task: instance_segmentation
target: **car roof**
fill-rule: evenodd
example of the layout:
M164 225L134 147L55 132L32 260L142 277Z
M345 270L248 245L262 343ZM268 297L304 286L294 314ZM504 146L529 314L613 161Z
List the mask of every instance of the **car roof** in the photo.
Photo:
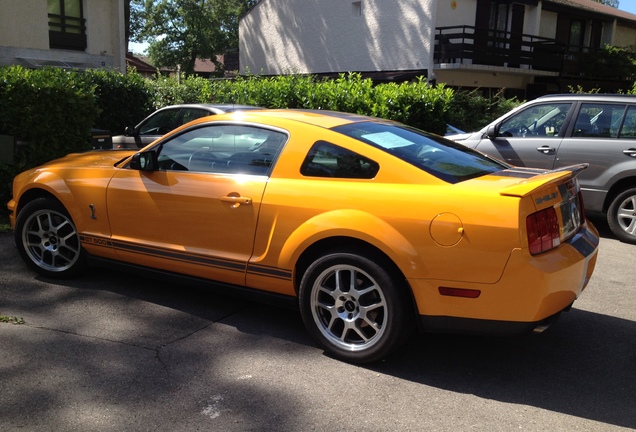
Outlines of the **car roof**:
M248 105L225 103L214 104L202 103L190 103L188 104L179 104L166 106L159 109L158 111L168 109L191 108L197 108L211 111L212 112L225 112L239 110L247 110L264 109L261 107Z
M357 114L325 110L293 109L266 109L258 111L247 111L239 114L231 113L215 116L215 120L231 119L235 120L238 116L242 120L253 121L257 122L267 119L276 123L280 120L298 122L325 128L331 128L351 123L369 121L396 123L388 120Z
M582 94L578 93L571 93L569 94L554 94L541 96L534 100L581 100L603 102L636 102L636 95L620 94L613 94L591 93Z

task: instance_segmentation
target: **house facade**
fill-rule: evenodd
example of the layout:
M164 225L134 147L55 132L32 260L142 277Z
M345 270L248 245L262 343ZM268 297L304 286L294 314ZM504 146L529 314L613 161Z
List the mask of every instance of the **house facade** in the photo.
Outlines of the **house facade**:
M274 75L291 73L329 75L353 71L380 81L401 81L424 75L430 81L463 88L505 88L513 95L528 97L568 90L568 86L595 87L610 91L631 85L630 77L618 74L609 78L596 73L593 64L599 60L600 51L606 44L636 50L636 16L589 0L323 0L316 2L301 0L262 0L240 21L240 73Z
M76 69L108 68L125 72L126 68L125 55L126 55L125 36L124 0L3 0L3 11L0 15L0 66L13 65L21 65L28 68L37 68L48 66Z

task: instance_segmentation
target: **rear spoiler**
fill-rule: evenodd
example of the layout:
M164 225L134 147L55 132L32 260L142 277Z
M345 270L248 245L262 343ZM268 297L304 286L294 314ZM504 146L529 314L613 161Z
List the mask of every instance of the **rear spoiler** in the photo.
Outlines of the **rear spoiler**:
M583 170L589 167L589 163L581 163L560 168L555 170L547 171L532 177L525 179L514 185L509 186L500 191L500 195L505 196L524 197L529 195L535 191L538 187L554 183L559 183L569 178L574 178Z

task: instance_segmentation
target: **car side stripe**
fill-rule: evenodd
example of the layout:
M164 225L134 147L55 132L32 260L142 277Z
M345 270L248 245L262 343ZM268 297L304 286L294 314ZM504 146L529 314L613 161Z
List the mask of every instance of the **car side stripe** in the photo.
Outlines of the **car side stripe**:
M96 236L84 235L80 235L80 241L85 245L104 247L120 251L135 253L144 255L200 265L237 272L247 273L284 280L291 280L292 276L291 270L268 266L251 264L246 268L245 262L176 251L168 250L161 248L143 245Z

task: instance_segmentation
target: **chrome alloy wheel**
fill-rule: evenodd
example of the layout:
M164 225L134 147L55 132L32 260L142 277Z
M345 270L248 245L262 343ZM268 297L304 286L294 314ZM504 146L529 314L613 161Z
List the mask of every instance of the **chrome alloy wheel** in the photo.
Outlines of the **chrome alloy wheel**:
M72 222L66 215L50 209L43 209L34 212L27 217L23 226L21 238L25 253L36 266L48 272L62 272L71 268L79 260L81 249L79 236Z
M315 279L310 298L311 313L319 330L328 341L342 349L350 351L358 351L368 349L381 339L386 328L387 318L387 302L381 287L368 273L353 265L335 265L326 269Z
M619 204L616 215L618 224L623 231L632 236L636 235L636 195L630 195Z

